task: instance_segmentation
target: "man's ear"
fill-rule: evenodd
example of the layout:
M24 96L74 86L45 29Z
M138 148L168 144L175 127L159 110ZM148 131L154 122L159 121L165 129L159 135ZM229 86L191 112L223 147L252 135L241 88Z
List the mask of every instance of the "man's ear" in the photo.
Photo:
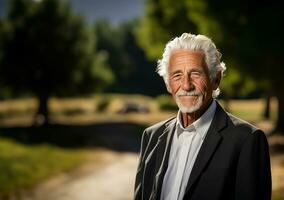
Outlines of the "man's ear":
M222 77L221 71L217 72L217 73L214 80L213 81L213 89L216 90L219 86L221 79L221 75Z

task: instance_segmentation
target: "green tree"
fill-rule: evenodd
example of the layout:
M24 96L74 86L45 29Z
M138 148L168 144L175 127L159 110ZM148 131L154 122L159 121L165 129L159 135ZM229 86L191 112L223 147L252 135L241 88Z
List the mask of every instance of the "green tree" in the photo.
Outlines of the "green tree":
M112 26L109 22L105 21L100 21L95 24L95 34L97 38L97 48L100 50L107 51L109 59L108 60L109 64L116 76L116 80L112 85L108 87L107 91L110 92L135 93L141 93L154 96L163 92L164 86L162 81L159 76L155 72L156 62L150 61L146 56L144 51L137 43L134 33L137 24L137 20L132 20L119 25L117 26Z
M112 82L113 76L111 71L106 64L107 54L96 52L94 46L95 41L81 18L73 14L69 6L62 1L52 0L44 0L40 2L25 0L12 0L10 6L8 14L3 23L6 25L1 30L0 76L3 83L12 88L14 92L30 92L36 96L39 101L39 105L37 114L45 117L45 122L48 122L48 98L52 95L68 95L88 92L101 89L107 84Z
M235 0L229 2L222 0L212 1L214 0L207 0L210 7L209 13L216 19L222 28L224 37L223 47L228 54L238 63L239 69L243 74L247 74L255 79L259 83L263 84L263 88L267 90L267 95L270 96L271 94L277 97L278 101L278 120L276 126L276 130L284 134L284 87L282 75L284 71L283 67L284 63L282 58L284 41L282 37L284 34L283 28L284 22L283 20L284 16L280 2L262 1L256 3L255 1Z
M165 44L168 40L181 34L184 32L201 33L211 36L214 36L215 41L221 41L222 37L222 32L219 27L218 23L213 20L208 13L207 5L205 0L190 0L192 1L184 0L175 1L169 0L146 0L145 10L147 14L141 18L138 28L136 30L136 34L139 45L145 50L148 57L152 59L156 59L160 57L163 51Z
M108 63L113 71L115 75L115 82L111 86L111 92L123 92L118 90L121 89L120 84L121 81L127 78L133 69L131 69L131 59L124 50L123 47L125 40L125 35L121 26L116 27L111 25L108 21L102 20L95 23L94 28L94 34L97 39L96 47L100 50L105 52L108 56Z

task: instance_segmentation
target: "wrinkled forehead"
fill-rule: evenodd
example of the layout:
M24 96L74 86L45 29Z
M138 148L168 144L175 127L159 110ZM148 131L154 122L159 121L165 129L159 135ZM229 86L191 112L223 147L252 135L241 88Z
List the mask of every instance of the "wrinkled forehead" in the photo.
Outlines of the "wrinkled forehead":
M205 62L205 55L203 52L203 51L196 50L180 49L181 50L176 50L172 52L170 56L169 65L170 67L177 66L187 65L190 66L204 66Z

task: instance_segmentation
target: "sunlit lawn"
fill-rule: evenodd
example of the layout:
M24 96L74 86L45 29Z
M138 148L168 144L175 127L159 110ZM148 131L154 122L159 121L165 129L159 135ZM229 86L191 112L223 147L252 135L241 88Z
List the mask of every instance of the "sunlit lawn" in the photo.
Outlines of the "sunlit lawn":
M263 114L265 106L265 102L264 99L254 99L252 100L233 100L229 101L229 110L235 115L245 120L252 121L258 121L263 120ZM271 112L270 110L271 118L274 122L275 121L277 116L277 103L276 99L272 99L271 104ZM222 100L221 102L223 104L224 104Z
M26 188L33 185L43 179L59 172L68 170L77 166L84 160L84 155L83 151L67 150L47 145L43 145L31 146L20 144L8 139L0 138L0 196L16 190L20 188Z
M159 110L159 105L155 98L141 95L106 94L102 95L96 95L91 97L73 98L50 98L49 105L51 113L51 120L55 123L80 124L97 123L107 121L129 121L147 124L151 124L175 115L176 111ZM21 100L0 101L0 126L8 126L19 125L26 126L32 124L33 116L36 110L37 102L35 99L19 99ZM255 123L263 120L262 114L263 114L265 102L264 99L256 99L252 100L229 100L229 111L230 111L237 116L245 120ZM140 113L120 114L116 113L126 104L124 103L134 103L141 104L149 108L150 112L141 114ZM275 122L277 113L277 101L272 98L271 105L271 115L272 123ZM224 104L221 99L221 104Z

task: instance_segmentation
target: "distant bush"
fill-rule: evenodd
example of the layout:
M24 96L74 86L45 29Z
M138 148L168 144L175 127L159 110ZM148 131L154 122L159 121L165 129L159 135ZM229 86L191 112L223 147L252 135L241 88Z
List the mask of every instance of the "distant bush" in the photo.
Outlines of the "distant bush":
M106 97L99 99L96 110L98 112L102 112L106 111L106 110L110 103L110 99Z
M4 111L0 111L0 118L5 118L9 117L22 116L34 114L36 111L36 109L30 108L25 109L21 109L15 108L16 109L10 108Z
M168 110L172 111L173 110L177 110L177 107L174 101L171 96L167 95L161 95L157 97L156 100L156 101L158 105L159 110Z

